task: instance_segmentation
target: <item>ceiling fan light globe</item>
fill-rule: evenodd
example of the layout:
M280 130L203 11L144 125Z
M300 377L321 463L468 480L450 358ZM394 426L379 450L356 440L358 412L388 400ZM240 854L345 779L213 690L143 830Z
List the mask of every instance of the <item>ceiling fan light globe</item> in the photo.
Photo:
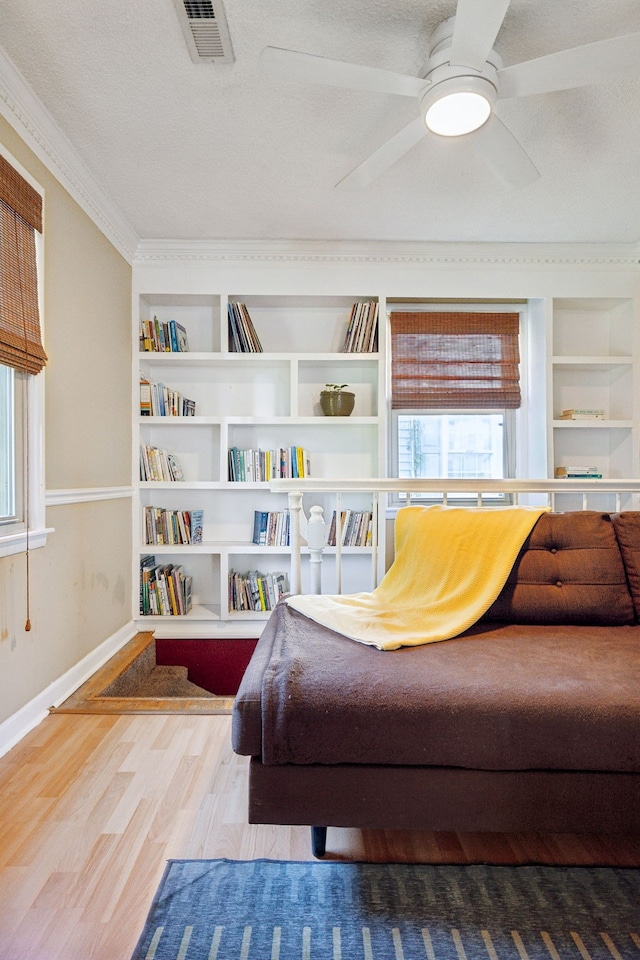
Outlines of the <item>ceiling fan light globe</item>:
M428 129L432 132L441 136L452 137L460 136L477 130L488 120L493 106L486 97L479 93L467 91L459 91L444 95L429 106L425 114L425 122Z

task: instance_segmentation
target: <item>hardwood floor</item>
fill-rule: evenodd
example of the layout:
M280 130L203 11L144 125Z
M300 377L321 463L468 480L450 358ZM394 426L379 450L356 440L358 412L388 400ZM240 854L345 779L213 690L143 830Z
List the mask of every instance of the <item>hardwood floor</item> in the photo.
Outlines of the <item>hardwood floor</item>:
M129 960L168 858L311 859L308 827L251 826L246 823L247 760L232 754L229 715L94 715L52 714L0 762L0 960ZM457 834L329 829L328 856L337 859L449 862L489 861L507 863L532 861L640 865L640 838Z

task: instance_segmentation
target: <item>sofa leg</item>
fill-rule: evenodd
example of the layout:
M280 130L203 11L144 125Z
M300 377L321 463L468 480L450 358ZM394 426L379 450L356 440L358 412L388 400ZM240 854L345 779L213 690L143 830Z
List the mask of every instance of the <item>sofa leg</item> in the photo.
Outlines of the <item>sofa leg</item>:
M325 857L326 849L327 827L311 826L311 844L314 857L319 858Z

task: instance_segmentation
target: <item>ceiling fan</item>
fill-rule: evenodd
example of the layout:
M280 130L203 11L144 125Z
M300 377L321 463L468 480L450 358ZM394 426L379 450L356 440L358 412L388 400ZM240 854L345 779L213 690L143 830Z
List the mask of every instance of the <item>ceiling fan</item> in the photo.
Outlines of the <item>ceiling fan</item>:
M290 79L377 93L416 97L420 114L335 185L346 188L364 188L395 163L425 136L472 136L485 162L502 179L515 185L525 185L539 177L539 172L523 148L493 111L497 101L583 86L640 73L640 33L599 41L505 67L493 47L511 0L458 0L456 14L439 25L430 38L427 62L420 75L416 77L271 46L264 48L260 57L264 65Z

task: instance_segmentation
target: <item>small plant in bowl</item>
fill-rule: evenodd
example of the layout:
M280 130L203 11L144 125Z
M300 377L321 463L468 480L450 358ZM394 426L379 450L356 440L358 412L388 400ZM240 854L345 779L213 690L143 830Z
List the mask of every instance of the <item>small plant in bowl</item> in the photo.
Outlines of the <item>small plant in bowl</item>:
M348 416L352 413L355 402L355 394L345 389L349 384L335 384L327 383L324 390L320 392L320 405L325 416Z

